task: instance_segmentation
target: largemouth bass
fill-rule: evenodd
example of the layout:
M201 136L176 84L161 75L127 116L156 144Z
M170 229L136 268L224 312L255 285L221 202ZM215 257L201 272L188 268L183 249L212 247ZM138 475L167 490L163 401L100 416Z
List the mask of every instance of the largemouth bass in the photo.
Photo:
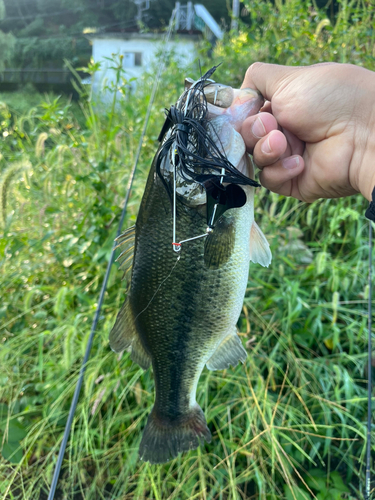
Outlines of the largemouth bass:
M210 370L221 370L245 361L247 354L236 332L236 326L241 310L246 289L250 260L267 267L271 260L271 253L266 239L254 220L254 187L252 164L246 152L244 142L238 131L245 117L258 112L264 102L262 96L252 89L236 90L213 82L209 72L196 82L190 81L175 107L171 107L160 138L162 142L151 167L136 224L117 239L123 251L119 259L131 277L127 297L110 334L110 346L115 352L130 351L132 360L145 369L152 365L155 383L155 402L143 434L139 452L141 459L153 463L163 463L183 452L197 448L204 440L210 443L211 435L202 410L196 401L197 384L205 366Z

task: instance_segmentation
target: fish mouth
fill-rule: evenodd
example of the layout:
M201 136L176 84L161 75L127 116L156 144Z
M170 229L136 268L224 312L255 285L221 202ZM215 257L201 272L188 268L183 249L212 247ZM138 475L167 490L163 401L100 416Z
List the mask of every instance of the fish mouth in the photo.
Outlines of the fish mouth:
M215 106L223 108L227 108L235 104L239 104L252 99L264 102L264 98L260 91L250 88L235 89L229 86L218 83L214 83L208 85L203 89L207 102Z
M204 92L207 103L207 108L209 115L211 118L222 115L235 116L243 120L248 116L253 115L258 113L264 104L264 96L257 90L249 88L239 89L235 89L231 87L220 84L213 83L204 88Z
M260 91L250 88L245 88L241 89L234 89L235 99L237 98L240 102L245 101L252 99L260 101L263 103L264 102L264 98Z
M265 100L262 94L257 90L249 88L243 88L245 89L234 90L235 96L232 106L236 105L240 106L252 103L251 104L251 109L248 114L257 114L264 104Z

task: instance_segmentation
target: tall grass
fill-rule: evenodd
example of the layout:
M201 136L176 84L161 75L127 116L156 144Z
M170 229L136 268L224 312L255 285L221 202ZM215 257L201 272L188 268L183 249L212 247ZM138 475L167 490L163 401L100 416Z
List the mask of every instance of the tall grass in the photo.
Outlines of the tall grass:
M366 375L367 225L363 215L367 202L358 196L339 200L322 200L309 205L259 189L256 200L256 218L271 243L274 258L269 270L252 265L239 330L249 354L246 364L230 370L202 373L197 398L204 411L213 436L213 442L159 467L138 461L137 452L145 422L153 401L153 375L132 364L127 355L115 356L108 347L108 334L126 293L114 268L111 274L101 318L71 432L56 499L204 499L319 500L360 499L363 495L366 424ZM99 113L93 97L82 91L81 108L85 120L78 120L67 103L53 98L21 117L11 115L7 107L1 108L2 157L0 165L2 186L6 186L6 208L3 213L0 253L1 265L0 436L3 448L0 463L0 499L46 499L105 268L109 256L152 85L152 75L146 75L132 94L121 77L118 83L123 95L115 108ZM252 2L254 16L259 8L263 17L248 33L232 34L214 53L214 62L223 61L220 80L225 83L238 82L250 62L276 50L268 37L281 37L281 22L292 33L295 62L314 62L326 58L325 46L314 45L308 60L303 59L309 47L305 40L315 34L324 15L319 13L305 25L302 12L309 4L293 1L282 3ZM163 121L163 109L175 101L182 89L186 70L171 62L155 104L129 206L126 226L133 225L150 163L156 150L156 140ZM353 14L359 15L358 41L364 29L372 29L362 2L345 3L347 31L353 30ZM330 42L332 50L344 43L343 6ZM368 65L369 49L365 49L354 62Z

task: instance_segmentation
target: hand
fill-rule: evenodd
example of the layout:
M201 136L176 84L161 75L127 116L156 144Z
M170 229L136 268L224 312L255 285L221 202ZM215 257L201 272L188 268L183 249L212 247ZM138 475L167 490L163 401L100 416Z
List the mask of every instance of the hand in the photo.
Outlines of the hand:
M249 152L253 152L254 161L261 170L260 179L263 186L277 193L311 202L319 198L331 198L347 196L360 192L369 200L375 184L375 73L360 67L346 64L328 63L305 67L290 67L259 63L254 63L247 71L242 88L254 88L260 91L268 101L259 114L248 118L243 122L241 132Z

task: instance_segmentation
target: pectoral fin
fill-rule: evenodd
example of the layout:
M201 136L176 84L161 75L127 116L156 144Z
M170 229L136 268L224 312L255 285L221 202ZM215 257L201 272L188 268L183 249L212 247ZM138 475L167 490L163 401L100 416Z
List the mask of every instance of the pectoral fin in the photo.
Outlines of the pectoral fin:
M229 365L236 366L240 360L243 364L245 362L247 355L246 351L242 345L241 341L237 334L233 333L224 338L224 339L219 345L212 356L207 362L206 365L209 370L220 370L229 368Z
M235 242L235 226L231 217L221 217L218 221L213 231L206 238L204 252L204 262L207 268L212 269L216 269L222 266L228 261L232 254Z
M111 349L116 352L121 352L125 350L129 351L131 359L141 367L146 370L150 365L151 361L149 356L146 352L142 345L134 323L133 316L128 299L126 300L117 317L115 324L110 332L109 341Z
M258 225L254 221L251 228L250 239L250 260L255 263L258 263L264 267L268 267L272 260L272 256L268 242Z

